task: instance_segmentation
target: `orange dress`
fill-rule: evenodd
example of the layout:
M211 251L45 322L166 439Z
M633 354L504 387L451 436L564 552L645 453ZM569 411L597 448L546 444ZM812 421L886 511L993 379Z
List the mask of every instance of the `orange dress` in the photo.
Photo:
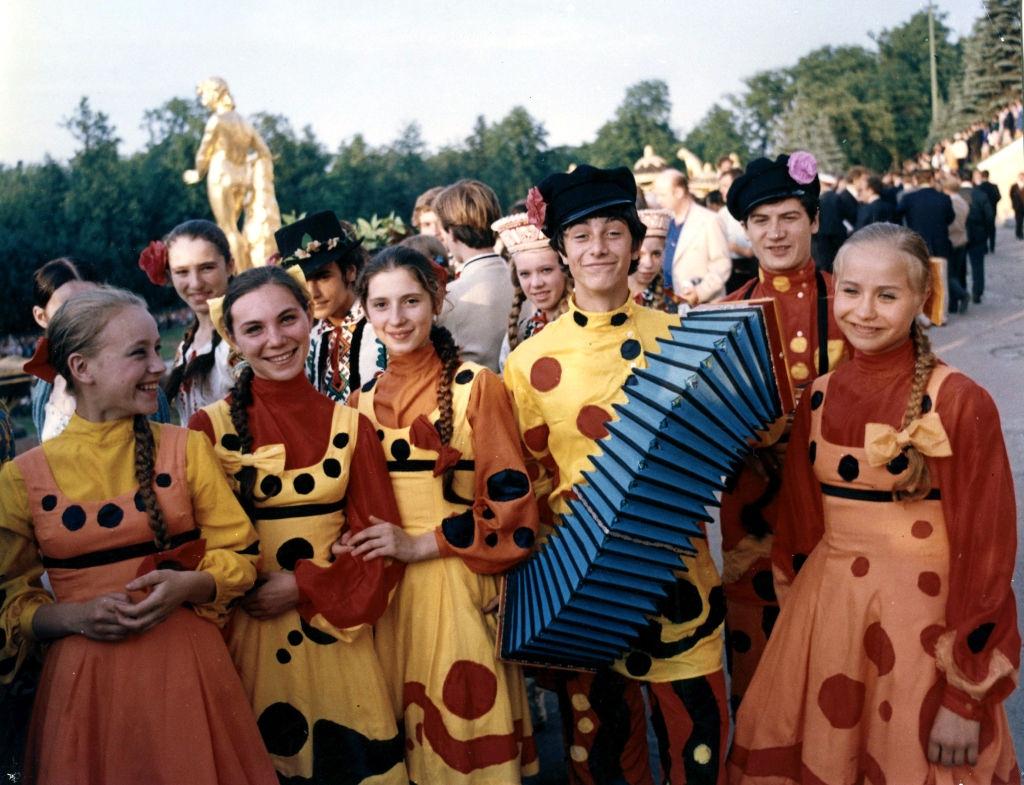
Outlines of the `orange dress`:
M0 585L3 657L16 664L32 643L32 618L41 605L53 602L38 583L45 567L59 602L82 602L110 592L123 591L126 583L163 561L175 560L185 569L201 568L213 576L218 590L212 603L177 609L155 627L117 642L94 641L80 634L59 638L48 647L29 731L24 773L26 782L64 783L276 783L276 778L217 624L222 621L228 603L250 587L255 577L253 558L243 552L256 549L255 533L216 470L212 450L202 437L172 426L153 426L158 446L154 472L156 493L174 550L156 554L148 521L131 478L134 443L131 420L92 424L75 415L62 435L6 465L0 477Z
M951 457L927 458L934 491L920 501L896 502L890 492L907 467L902 453L880 466L870 466L864 446L864 424L877 422L899 428L912 374L914 352L909 342L882 356L858 356L852 363L816 381L801 404L793 430L773 558L783 609L739 713L729 773L732 783L997 783L1020 782L1002 701L1014 687L1020 644L1010 583L1014 562L1015 519L1012 483L995 409L986 393L959 373L941 365L932 373L923 409L937 411L952 448ZM925 749L939 705L982 724L978 765L952 768L928 764Z

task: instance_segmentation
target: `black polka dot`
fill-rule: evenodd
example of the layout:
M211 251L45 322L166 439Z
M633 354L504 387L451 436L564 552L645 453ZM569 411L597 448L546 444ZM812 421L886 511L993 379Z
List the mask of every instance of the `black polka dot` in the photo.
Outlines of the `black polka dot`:
M301 631L297 630L290 630L287 636L288 643L291 645L296 646L302 643L303 639Z
M495 547L498 543L499 539L496 532L490 532L484 539L485 543L490 547Z
M283 490L283 484L281 478L275 475L267 475L260 481L260 492L266 497L272 497L277 495Z
M516 545L525 549L532 547L535 537L534 531L527 527L518 527L513 533L513 539Z
M286 541L279 546L276 553L276 559L281 568L289 571L294 570L296 562L300 559L309 559L313 557L314 551L312 544L304 538L296 537Z
M276 658L278 662L282 664L286 664L290 662L292 658L290 652L283 648L281 648L276 651Z
M237 434L227 433L221 437L221 445L224 449L232 451L237 451L241 450L241 439Z
M109 503L102 506L97 514L97 521L101 527L108 528L113 528L117 526L122 522L124 515L123 511L117 504Z
M573 311L573 319L578 326L585 327L588 322L588 317L582 313L578 311Z
M156 476L155 481L156 485L162 488L170 487L172 483L172 479L170 475L165 473L161 473Z
M335 448L340 449L344 449L348 445L350 438L347 433L339 433L334 436L332 442Z
M818 409L821 405L823 401L824 397L824 393L821 391L814 391L811 397L811 406L812 410Z
M287 702L279 702L269 705L259 716L257 724L267 750L270 754L288 757L297 754L305 744L309 735L308 723L300 711Z
M146 507L144 499L141 493L137 492L134 497L134 504L137 510L143 513L146 509Z
M376 376L365 383L361 388L362 392L367 393L372 390L376 383Z
M766 639L770 637L779 614L780 610L779 605L768 605L763 608L761 627Z
M49 512L55 509L58 501L57 496L50 494L43 496L41 502L42 510Z
M674 585L670 587L667 594L658 605L659 613L673 623L679 624L696 619L704 612L704 603L699 590L692 582L685 578L678 578Z
M995 627L994 623L989 622L981 625L974 629L967 637L967 644L972 653L978 654L983 651Z
M313 491L315 486L315 479L310 473L303 473L294 478L293 482L293 486L296 492L303 495L307 495Z
M383 430L379 429L377 431L377 436L378 438L382 443L385 439L385 434Z
M758 597L763 600L769 602L776 602L776 597L771 570L761 570L754 575L752 581L753 588Z
M859 463L855 457L851 455L844 455L839 462L838 467L838 472L842 479L850 483L859 476Z
M65 510L62 515L62 522L65 527L72 531L76 531L80 529L84 526L86 519L86 514L83 508L78 505L72 505Z
M620 312L613 315L610 319L610 324L613 326L621 326L625 324L629 316L624 312Z
M404 439L399 438L393 442L390 449L393 457L399 461L405 461L409 459L411 452L410 443Z
M464 369L455 375L454 380L457 384L463 385L471 382L474 376L474 372L470 369Z
M634 339L627 339L620 347L620 353L624 360L633 360L639 356L642 348L640 342Z
M329 458L323 461L322 468L324 473L327 477L334 478L340 477L342 470L341 463L337 460L333 458Z
M626 668L630 675L637 677L645 675L649 672L652 664L652 658L647 654L642 652L634 651L627 656L625 663Z
M530 490L529 479L526 474L514 469L504 469L489 476L487 480L487 494L490 499L501 502L509 501L526 496Z
M816 458L816 442L812 440L809 445L808 450L808 456L810 464L814 465Z
M464 513L444 519L441 525L443 535L452 546L458 548L465 548L472 544L475 536L475 526L472 511L467 509Z
M932 399L928 394L924 394L922 398L921 405L921 410L922 414L928 413L932 408Z
M808 558L806 554L798 553L793 555L792 560L792 564L794 573L798 573Z
M745 632L738 630L734 630L729 632L729 639L730 647L735 651L741 653L746 653L751 649L752 643L750 636Z
M5 676L12 673L17 663L17 656L13 656L0 661L0 676Z
M305 636L312 642L319 645L330 645L335 643L339 640L333 636L314 627L305 620L300 617L300 625Z
M490 520L495 518L495 514L490 507L485 507L481 514L484 519Z
M909 465L909 458L902 452L886 464L887 471L891 474L898 475L905 471Z

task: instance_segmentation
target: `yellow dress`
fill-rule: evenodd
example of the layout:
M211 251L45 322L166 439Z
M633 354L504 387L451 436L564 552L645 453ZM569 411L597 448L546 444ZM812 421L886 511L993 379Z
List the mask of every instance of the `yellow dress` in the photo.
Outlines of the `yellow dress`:
M452 490L464 501L444 499L441 479L433 473L439 450L421 446L428 442L417 434L417 427L391 428L380 424L374 411L375 383L364 385L358 397L359 411L376 422L383 444L405 531L413 535L435 532L442 557L408 565L390 606L375 628L377 651L389 683L396 716L404 721L409 779L421 785L496 784L518 783L521 775L538 771L522 671L495 659L496 616L481 610L498 596L498 578L469 568L492 571L496 565L486 563L489 552L502 551L524 558L533 542L537 520L515 515L533 507L510 412L499 380L483 367L465 362L457 371L453 388L454 433L450 446L461 453ZM469 414L472 391L483 383L489 392L478 400L479 413L495 426L489 433L474 433ZM380 382L393 381L406 359L396 357ZM425 427L429 435L440 415L435 409ZM503 405L509 433L499 432ZM428 372L439 371L426 355ZM522 487L506 481L521 477Z
M408 780L403 762L404 746L389 704L386 684L374 651L370 622L340 627L327 621L324 596L312 596L310 577L329 564L330 547L346 528L345 503L355 458L364 458L360 442L367 432L359 430L357 412L334 403L327 450L318 464L299 468L258 473L255 523L262 553L260 574L284 570L295 571L302 600L297 608L261 621L238 609L228 628L228 646L253 708L265 744L282 781L362 783L366 785L404 785ZM211 424L222 460L232 460L227 451L238 455L236 434L226 399L203 409ZM372 562L363 576L353 574L363 563L350 558L346 585L382 583ZM303 376L298 396L307 391L316 395ZM325 599L345 602L346 596Z

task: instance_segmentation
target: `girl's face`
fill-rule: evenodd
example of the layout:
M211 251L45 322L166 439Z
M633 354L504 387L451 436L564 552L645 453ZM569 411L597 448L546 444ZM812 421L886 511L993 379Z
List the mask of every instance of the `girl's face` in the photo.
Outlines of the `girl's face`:
M852 246L846 252L839 267L834 304L834 314L841 330L853 347L864 354L879 354L896 347L908 339L912 322L921 310L928 291L918 292L910 278L910 260L888 245L863 243Z
M657 274L662 271L664 250L666 242L664 237L646 237L641 247L638 266L633 276L637 283L646 288L654 279Z
M239 297L231 306L232 326L232 337L241 353L249 363L257 377L278 381L288 381L303 372L309 345L310 318L307 312L288 288L275 284L266 284Z
M100 333L97 351L91 356L72 354L67 361L71 370L75 392L82 404L79 409L87 408L90 418L108 420L137 415L150 415L157 411L157 391L165 366L159 352L159 333L154 318L142 307L127 307L112 313Z
M231 263L225 259L215 245L204 239L184 236L176 239L168 248L169 270L172 283L178 294L194 313L208 315L207 299L224 295L232 269Z
M537 309L543 311L551 311L557 307L565 291L566 279L561 267L558 255L552 248L540 248L518 252L514 257L515 270L520 286L525 294Z
M433 318L440 310L441 303L434 303L429 293L409 270L400 267L376 273L369 281L365 305L367 316L377 336L384 344L390 354L398 355L411 353L429 342Z

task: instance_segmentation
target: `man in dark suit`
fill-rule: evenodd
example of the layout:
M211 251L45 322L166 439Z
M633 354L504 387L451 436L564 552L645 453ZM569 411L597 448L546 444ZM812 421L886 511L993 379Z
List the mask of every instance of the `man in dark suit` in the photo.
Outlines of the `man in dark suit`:
M827 190L823 189L820 196L819 219L819 229L812 237L812 256L815 261L817 269L831 273L834 259L839 248L848 236L840 214L835 180L825 175L820 178L823 186L832 185Z
M1000 188L996 184L989 182L989 172L986 170L975 170L972 176L972 181L975 187L981 190L987 197L992 207L991 220L986 229L987 233L988 248L989 252L994 252L995 248L996 224L996 214L997 204L1001 198Z
M874 176L869 176L860 194L861 200L858 210L856 230L873 223L883 222L896 223L896 207L881 196L884 188L881 178Z
M918 170L917 176L920 187L910 193L905 194L899 205L897 216L906 226L920 234L925 241L932 256L950 258L951 249L948 228L956 216L949 196L934 189L934 172L929 169Z
M1010 187L1010 197L1015 216L1015 235L1018 240L1024 240L1024 171L1021 171L1018 175L1017 181Z
M847 230L851 231L856 225L859 204L861 197L861 191L865 186L870 173L864 166L854 166L849 169L845 178L841 178L836 190L841 221L845 222Z

